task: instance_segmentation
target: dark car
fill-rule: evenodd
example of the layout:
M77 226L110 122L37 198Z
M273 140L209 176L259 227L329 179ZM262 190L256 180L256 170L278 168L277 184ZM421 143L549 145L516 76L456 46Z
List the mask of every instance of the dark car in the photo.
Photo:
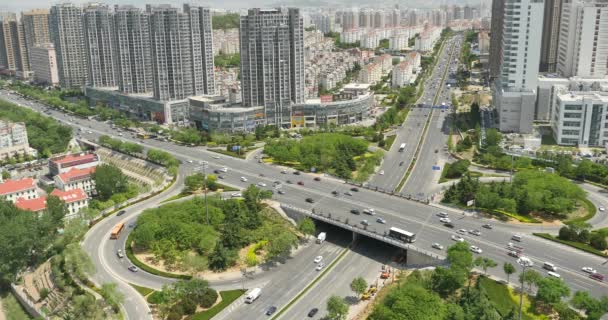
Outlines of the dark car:
M358 192L360 190L358 188L354 187L350 189L350 190L354 192Z
M314 308L310 310L308 314L308 317L314 317L318 312L318 308Z
M291 184L294 183L290 180L287 180L286 182L287 184Z
M215 169L214 172L216 174L221 174L222 173L219 169Z
M339 192L337 191L332 191L332 195L337 196L339 195Z
M310 203L314 203L314 199L310 198L306 198L306 202Z
M304 183L302 181L298 181L297 184L300 185L304 185Z
M120 216L126 213L126 211L124 210L120 210L117 214L117 216Z
M317 181L321 181L321 178L317 177L316 177L312 180Z
M352 209L349 211L353 214L360 215L360 211L357 209Z
M276 306L272 306L268 308L266 312L266 315L270 316L270 315L274 314L275 311L276 313L277 308Z
M601 281L600 282L604 280L604 276L598 273L594 273L590 275L589 276L589 277L595 280Z
M493 229L493 226L490 224L485 224L481 226L484 228L489 229Z
M300 172L298 171L294 171L293 174L296 175L300 175Z
M218 178L221 179L225 179L225 176L223 175L219 175Z
M454 228L454 224L450 223L452 222L446 222L448 223L444 223L444 227L445 226L449 228Z

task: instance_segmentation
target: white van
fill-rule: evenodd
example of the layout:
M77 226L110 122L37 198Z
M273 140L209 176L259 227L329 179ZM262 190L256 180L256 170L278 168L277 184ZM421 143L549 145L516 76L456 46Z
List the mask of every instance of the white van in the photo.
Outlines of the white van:
M248 292L246 297L245 299L245 303L251 304L252 303L261 295L261 288L255 288Z
M543 268L550 271L557 271L557 267L553 264L549 262L545 262L543 265Z
M522 236L517 234L513 235L512 235L511 239L515 241L521 242L522 240Z
M558 273L550 271L548 273L549 276L557 278L561 278L561 277Z

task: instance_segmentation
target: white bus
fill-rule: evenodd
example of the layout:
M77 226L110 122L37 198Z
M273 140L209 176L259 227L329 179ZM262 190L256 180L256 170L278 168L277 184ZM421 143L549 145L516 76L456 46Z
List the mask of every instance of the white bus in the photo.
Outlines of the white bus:
M399 152L403 152L406 146L406 143L401 143L400 147L399 148Z
M414 233L409 232L395 227L390 227L388 236L390 237L404 242L413 243L416 241L416 237Z

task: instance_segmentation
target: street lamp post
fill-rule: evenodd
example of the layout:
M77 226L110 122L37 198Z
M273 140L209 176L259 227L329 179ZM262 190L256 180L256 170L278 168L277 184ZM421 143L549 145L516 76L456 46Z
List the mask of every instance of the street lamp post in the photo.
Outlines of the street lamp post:
M204 199L206 215L206 221L209 226L209 215L207 197L207 183L206 168L209 164L205 161L202 161L198 163L201 165L198 169L200 171L202 168L204 179Z
M521 284L520 293L519 310L519 314L518 319L521 320L522 318L523 295L524 289L524 275L526 271L526 269L532 267L533 263L530 259L525 257L522 257L517 260L517 262L522 268Z

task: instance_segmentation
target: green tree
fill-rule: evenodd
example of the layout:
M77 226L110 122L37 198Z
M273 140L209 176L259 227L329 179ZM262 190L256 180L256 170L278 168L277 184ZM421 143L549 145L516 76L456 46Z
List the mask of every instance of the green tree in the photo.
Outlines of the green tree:
M538 288L536 296L536 300L549 304L553 304L559 302L563 298L569 296L570 292L569 288L562 279L551 277L546 277L539 281L537 286Z
M480 267L484 271L484 275L488 274L487 273L487 269L496 267L497 265L495 261L489 258L485 257L478 257L474 260L474 264L476 267Z
M446 297L452 294L463 286L466 280L468 274L457 268L451 269L453 268L448 269L440 267L437 267L431 276L431 287L434 292L438 293L441 297Z
M391 291L383 301L375 307L372 313L369 317L370 320L399 319L408 319L441 320L448 318L448 315L455 317L450 319L457 319L458 315L462 315L462 310L456 306L452 306L448 309L440 297L435 293L430 291L418 284L406 282L407 283Z
M293 233L287 232L282 232L269 239L269 243L267 247L267 253L265 259L268 261L284 258L290 254L291 250L296 244L298 239Z
M486 130L486 137L484 147L486 148L494 146L498 146L501 140L502 140L502 136L498 130L494 129L490 129Z
M505 262L503 265L503 270L507 276L507 282L509 282L510 276L512 274L516 272L515 268L511 263Z
M577 291L571 300L571 304L576 308L584 311L586 316L588 320L599 320L608 310L608 299L605 295L601 300L599 300L593 297L588 292L584 291Z
M5 180L10 179L11 177L10 173L7 170L3 170L2 173L2 179Z
M105 201L109 199L113 195L127 191L128 183L127 177L123 174L121 170L115 166L110 164L102 164L98 166L93 174L93 178L95 182L95 186L100 198Z
M63 253L65 266L65 269L69 271L74 273L79 279L83 280L87 280L87 274L91 274L95 271L95 267L91 260L89 256L82 248L78 243L72 243L67 245Z
M589 241L591 246L596 249L599 250L606 250L607 247L608 249L608 244L606 240L606 238L604 234L600 232L595 232L591 233Z
M203 188L205 183L205 177L206 176L201 173L197 173L186 177L184 182L185 188L186 186L185 191L189 193L192 193Z
M351 281L350 286L351 290L356 293L358 297L366 291L368 285L365 279L361 277L356 277Z
M347 316L348 312L348 306L343 299L333 294L327 301L327 309L328 313L327 318L331 320L345 320Z
M83 294L81 295L74 296L70 303L64 316L64 319L68 320L89 319L105 319L105 313L102 306L100 304L92 295Z
M470 162L467 160L459 160L454 163L450 164L448 170L446 174L446 178L458 178L468 171L468 166L469 168Z
M111 306L116 313L120 311L120 305L124 300L124 295L117 290L117 284L113 283L107 283L102 285L100 292L105 301Z
M306 217L299 221L298 225L298 229L303 233L307 235L314 235L316 232L316 227L312 219L308 217Z
M529 270L529 269L524 272L519 274L519 281L525 283L523 284L528 284L529 288L529 291L531 291L533 285L538 285L542 279L542 278L541 274L534 270Z
M211 270L218 271L223 271L230 267L231 261L231 254L229 250L224 247L222 243L218 241L216 245L215 249L209 260L209 266Z

